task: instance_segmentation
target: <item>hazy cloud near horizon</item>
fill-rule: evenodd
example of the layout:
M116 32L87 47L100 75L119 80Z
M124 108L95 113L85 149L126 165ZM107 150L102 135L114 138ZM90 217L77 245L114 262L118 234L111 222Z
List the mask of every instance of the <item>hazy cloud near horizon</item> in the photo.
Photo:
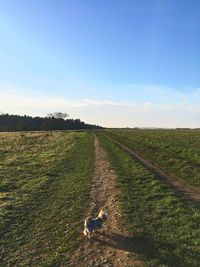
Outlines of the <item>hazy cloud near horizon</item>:
M129 87L127 94L130 97L126 98L126 90L123 94L123 99L116 99L115 97L107 99L85 98L68 97L59 95L50 96L35 90L25 90L3 86L0 86L0 112L14 114L38 116L44 116L50 112L57 111L65 112L69 113L71 118L79 118L89 123L93 123L108 127L189 127L194 128L199 127L200 115L200 89L193 90L191 93L185 93L169 88L161 86L146 85L129 85L132 90L132 94ZM134 97L136 90L137 92L137 97ZM125 86L121 88L124 90Z

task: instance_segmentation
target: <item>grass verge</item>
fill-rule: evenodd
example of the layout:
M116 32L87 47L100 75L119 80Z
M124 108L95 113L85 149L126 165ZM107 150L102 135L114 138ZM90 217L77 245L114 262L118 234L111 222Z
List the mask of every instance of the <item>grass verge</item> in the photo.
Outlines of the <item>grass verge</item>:
M200 137L199 130L150 130L144 129L146 130L138 129L140 130L122 131L108 131L107 133L120 142L132 149L136 152L142 155L149 160L154 164L158 166L168 173L179 177L186 181L192 185L200 186L200 174L199 170L200 166Z
M123 216L122 223L129 231L132 236L131 238L132 244L131 252L132 257L145 260L148 266L163 267L198 267L200 264L200 230L199 226L200 218L200 209L192 203L183 199L179 196L166 184L159 180L125 152L102 135L99 134L102 145L106 149L109 158L118 175L117 185L121 193L119 199L121 210Z
M1 197L1 222L0 226L1 242L0 246L1 250L1 266L59 266L66 263L73 253L81 241L80 232L82 229L83 214L87 205L90 189L90 180L92 176L94 154L93 143L93 136L87 133L38 133L34 134L14 134L6 136L2 136L1 141L2 143L1 150L4 157L1 163L1 173L3 174L0 187Z

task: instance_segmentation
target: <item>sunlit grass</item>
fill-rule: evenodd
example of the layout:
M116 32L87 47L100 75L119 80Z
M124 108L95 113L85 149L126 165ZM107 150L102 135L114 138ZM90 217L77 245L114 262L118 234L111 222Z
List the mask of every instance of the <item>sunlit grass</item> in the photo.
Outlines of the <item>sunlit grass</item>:
M200 130L143 130L139 130L125 131L109 131L108 134L112 136L135 151L142 155L149 160L160 167L167 172L179 177L185 180L190 184L200 186L200 171L199 173L200 165Z
M144 167L125 152L114 144L109 141L102 135L101 142L106 150L110 160L117 172L118 177L117 184L121 192L119 200L123 217L122 222L128 229L133 238L132 256L146 261L148 266L162 266L175 267L179 266L186 267L198 267L200 263L200 232L199 228L200 216L200 209L194 204L185 200L179 196L166 184L158 179L148 171L144 169Z
M93 139L92 135L85 133L51 133L1 134L1 153L5 156L1 158L1 177L0 192L1 214L0 228L1 242L0 247L2 252L1 255L3 266L59 266L63 262L67 262L76 248L77 244L81 242L80 233L82 227L83 215L87 204L90 188L90 181L92 173L94 155L93 146Z

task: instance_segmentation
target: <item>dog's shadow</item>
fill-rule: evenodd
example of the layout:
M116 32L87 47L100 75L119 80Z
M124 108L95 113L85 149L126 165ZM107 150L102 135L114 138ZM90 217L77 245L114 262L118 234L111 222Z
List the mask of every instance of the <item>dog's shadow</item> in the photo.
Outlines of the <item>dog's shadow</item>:
M163 242L161 241L159 242L155 240L147 233L142 231L143 232L136 232L134 235L130 236L123 235L121 234L116 232L100 233L95 234L92 238L93 241L97 242L98 245L106 247L110 247L115 249L124 251L125 252L130 253L130 257L135 257L147 259L159 259L162 255L159 254L158 247L162 250L167 249L165 248L170 249L172 255L175 248L172 244L165 241ZM170 259L165 259L167 263ZM177 260L179 260L178 257Z
M127 236L120 234L116 232L112 232L106 233L97 232L95 236L92 237L93 240L99 243L99 245L110 247L132 253L133 252L141 252L146 250L152 242L152 240L143 233L142 235Z

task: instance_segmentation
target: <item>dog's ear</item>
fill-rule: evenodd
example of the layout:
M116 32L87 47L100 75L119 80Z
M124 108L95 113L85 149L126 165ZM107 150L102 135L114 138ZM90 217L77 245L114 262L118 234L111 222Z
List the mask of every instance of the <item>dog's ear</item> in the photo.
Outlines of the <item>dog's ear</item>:
M105 212L101 209L98 215L98 217L102 217L104 213Z

